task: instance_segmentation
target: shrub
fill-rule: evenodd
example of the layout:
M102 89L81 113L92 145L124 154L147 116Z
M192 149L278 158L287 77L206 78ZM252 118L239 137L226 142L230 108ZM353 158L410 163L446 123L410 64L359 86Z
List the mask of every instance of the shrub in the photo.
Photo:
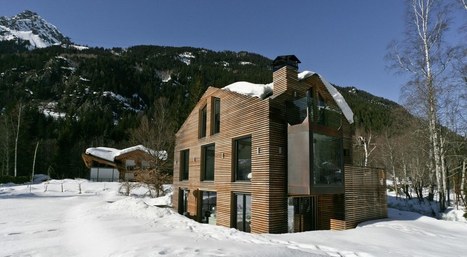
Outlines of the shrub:
M7 183L22 184L26 183L31 181L29 176L21 176L13 177L15 176L10 176L6 175L8 176L0 176L0 183L3 184Z

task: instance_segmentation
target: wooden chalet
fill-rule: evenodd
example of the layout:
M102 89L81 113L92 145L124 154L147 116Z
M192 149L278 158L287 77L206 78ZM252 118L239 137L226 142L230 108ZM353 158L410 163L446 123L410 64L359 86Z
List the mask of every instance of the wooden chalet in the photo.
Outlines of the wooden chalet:
M318 74L311 72L298 72L298 59L292 55L277 57L273 64L273 83L265 85L238 82L221 89L212 87L208 88L177 133L174 159L174 192L173 203L178 212L201 222L236 228L243 231L257 233L275 233L296 232L321 229L344 229L353 228L360 222L372 219L385 218L387 214L384 171L380 169L352 166L353 113L339 92Z
M140 145L135 146L123 149L118 149L106 147L101 147L89 148L82 154L82 158L87 168L90 168L90 180L97 181L130 181L134 180L134 172L137 170L149 169L154 158L166 159L168 154L164 151L155 151Z

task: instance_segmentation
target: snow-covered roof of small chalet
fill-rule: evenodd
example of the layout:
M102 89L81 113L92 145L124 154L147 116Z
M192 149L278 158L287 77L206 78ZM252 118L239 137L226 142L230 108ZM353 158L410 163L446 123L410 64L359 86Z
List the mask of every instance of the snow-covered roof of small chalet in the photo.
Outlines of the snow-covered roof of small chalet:
M138 146L135 146L119 150L119 149L112 148L106 147L102 147L88 148L85 153L89 155L93 156L112 162L114 162L116 158L124 154L139 150L147 153L153 156L157 156L158 158L162 160L166 160L168 158L168 154L165 150L161 151L157 151L144 147L146 146L140 145L136 145Z
M274 86L273 83L265 84L256 84L243 81L239 81L226 86L222 89L230 91L239 93L245 95L259 98L264 99L272 94ZM353 118L354 114L342 95L340 94L338 90L327 81L320 75L314 72L310 71L304 71L298 74L298 79L301 80L305 79L315 74L318 76L325 86L327 90L331 95L336 103L342 111L344 115L350 124L354 122Z

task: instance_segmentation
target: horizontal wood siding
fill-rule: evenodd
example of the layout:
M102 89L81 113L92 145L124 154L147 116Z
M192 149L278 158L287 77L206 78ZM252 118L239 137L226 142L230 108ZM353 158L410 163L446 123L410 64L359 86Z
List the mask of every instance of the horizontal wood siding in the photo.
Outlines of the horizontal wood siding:
M379 219L388 217L387 216L386 181L385 172L381 169L367 167L345 166L345 228L347 229L356 227L361 222L374 219ZM338 229L337 227L332 229Z
M272 96L263 100L255 97L247 96L221 89L209 87L177 133L174 160L174 190L173 206L178 209L178 189L183 188L189 189L188 204L188 215L199 221L200 191L217 191L217 225L232 227L234 215L233 197L237 193L250 194L252 202L251 233L287 233L287 127L285 102L304 96L307 90L311 87L323 92L323 97L334 106L333 100L318 77L314 76L298 81L297 71L288 67L283 67L273 73L274 91ZM345 194L322 194L318 196L318 229L335 229L350 228L360 221L386 216L386 203L384 191L379 183L382 171L372 172L368 169L345 166ZM252 177L251 182L234 181L234 140L250 135L252 139ZM202 147L209 144L215 144L215 170L214 181L201 181ZM342 117L342 125L337 136L342 136L344 140L344 148L348 150L344 160L346 164L352 163L351 152L353 127ZM189 180L180 181L180 151L189 149ZM220 133L213 134L213 98L220 98ZM206 106L207 112L207 129L205 137L200 138L199 128L200 110Z
M186 187L190 189L190 196L188 206L188 211L193 218L200 220L198 213L199 209L197 196L200 191L217 191L217 224L228 227L233 226L233 211L232 206L234 193L241 193L252 194L252 206L251 228L253 233L260 233L269 232L270 223L269 212L270 181L269 162L270 149L269 144L269 100L263 100L220 89L209 88L176 135L176 142L174 168L174 188ZM234 140L246 136L252 136L252 177L251 182L235 182L233 167ZM207 127L212 128L212 97L220 98L220 133L214 134L209 130L205 138L199 138L198 133L199 110L207 104ZM215 177L213 182L201 181L201 146L215 143ZM188 181L180 181L180 168L179 163L180 151L190 149L189 177ZM178 197L173 198L174 207L178 207Z

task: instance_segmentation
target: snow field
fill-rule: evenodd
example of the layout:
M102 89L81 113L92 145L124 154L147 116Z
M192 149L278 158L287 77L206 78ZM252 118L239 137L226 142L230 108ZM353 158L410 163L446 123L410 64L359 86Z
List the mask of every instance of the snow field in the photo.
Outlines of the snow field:
M389 209L389 218L364 223L355 229L344 231L318 231L290 234L248 234L229 228L198 223L178 214L170 208L156 207L171 204L170 194L156 199L145 197L147 189L141 188L132 191L133 195L128 197L118 194L119 183L90 182L83 180L53 180L45 183L26 186L4 185L0 187L0 256L366 256L466 256L467 223L439 220L410 212ZM79 195L79 183L83 192Z

